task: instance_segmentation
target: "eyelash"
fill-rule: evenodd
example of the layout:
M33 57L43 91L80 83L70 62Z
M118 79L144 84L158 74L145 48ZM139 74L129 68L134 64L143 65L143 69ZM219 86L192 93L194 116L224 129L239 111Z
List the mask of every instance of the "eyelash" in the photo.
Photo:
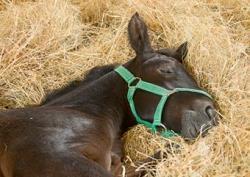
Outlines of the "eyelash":
M174 73L169 69L160 69L160 72L168 74Z

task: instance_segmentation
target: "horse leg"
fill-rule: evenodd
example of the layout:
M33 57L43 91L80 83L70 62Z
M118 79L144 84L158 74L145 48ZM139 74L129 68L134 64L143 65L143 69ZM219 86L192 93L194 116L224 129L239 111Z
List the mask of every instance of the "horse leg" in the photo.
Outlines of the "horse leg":
M121 177L123 172L122 165L121 157L118 155L114 153L112 153L111 160L112 160L111 167L111 173L116 177ZM143 174L142 173L141 171L136 171L136 168L131 166L130 166L126 169L125 170L125 176L128 177L139 177Z
M120 139L116 139L118 140L115 140L112 147L111 164L111 173L116 177L121 177L123 169L122 168L122 156L123 158L122 151L122 144ZM135 166L139 166L140 164L149 163L152 165L156 165L156 160L160 159L165 156L167 155L165 154L161 154L163 153L159 151L152 155L152 156L138 162L135 162ZM136 170L137 168L133 166L127 166L125 170L125 176L128 177L141 177L145 175L147 171L143 170Z
M120 176L122 169L122 145L121 141L117 136L114 141L112 145L111 160L111 173L116 177Z
M42 158L36 158L36 163L30 163L30 159L22 159L22 162L18 161L15 161L15 167L12 172L13 176L18 177L26 177L30 176L35 177L87 177L114 177L113 175L100 165L95 162L80 155L73 154L69 154L65 156L65 152L64 154L56 154L50 155L52 156L47 155Z
M113 144L112 148L111 161L111 173L116 177L121 177L123 172L122 165L122 159L123 155L122 150L122 143L120 139L116 139ZM128 177L140 177L142 176L142 172L140 171L136 171L136 168L131 166L130 166L125 169L125 176Z
M122 165L123 152L122 151L122 142L118 137L114 142L112 146L111 161L111 173L116 177L121 177L123 172ZM128 166L125 170L125 176L128 177L140 177L142 176L142 172L140 171L136 171L136 168L132 166Z
M141 177L146 173L143 171L136 171L136 168L132 166L130 166L126 168L125 175L127 177Z

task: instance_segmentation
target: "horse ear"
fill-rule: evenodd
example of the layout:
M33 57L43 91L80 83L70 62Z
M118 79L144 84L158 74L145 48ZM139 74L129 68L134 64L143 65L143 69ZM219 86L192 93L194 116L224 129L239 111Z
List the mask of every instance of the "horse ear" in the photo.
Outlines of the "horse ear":
M148 52L152 52L153 50L151 47L147 30L147 27L143 20L140 18L138 13L136 12L132 17L130 21L128 26L128 30L129 40L132 47L135 51L137 55L143 55L143 54Z
M175 54L174 58L178 59L181 63L186 57L188 52L188 42L187 41L185 42L178 47L175 53Z

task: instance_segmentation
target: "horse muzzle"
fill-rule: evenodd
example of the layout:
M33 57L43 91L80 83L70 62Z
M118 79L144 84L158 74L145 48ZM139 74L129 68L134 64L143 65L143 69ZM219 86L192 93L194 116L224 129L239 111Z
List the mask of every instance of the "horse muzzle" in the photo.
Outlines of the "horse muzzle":
M189 139L193 139L199 136L200 135L203 137L207 135L210 129L217 125L218 125L218 115L212 103L208 101L207 102L205 101L206 102L201 102L197 104L196 109L188 110L184 111L182 119L182 125L181 134L184 138Z

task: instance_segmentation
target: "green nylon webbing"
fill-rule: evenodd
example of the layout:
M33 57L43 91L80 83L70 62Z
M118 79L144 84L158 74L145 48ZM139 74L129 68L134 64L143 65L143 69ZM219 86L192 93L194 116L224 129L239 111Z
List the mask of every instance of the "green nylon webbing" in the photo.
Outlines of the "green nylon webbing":
M136 119L137 122L144 125L149 128L155 133L157 131L157 127L162 127L166 129L161 133L162 136L167 137L167 138L178 134L171 130L167 130L163 124L161 123L162 115L164 108L166 102L170 95L171 95L178 92L190 92L195 93L202 94L211 98L211 96L206 92L202 90L187 88L176 88L172 90L166 89L160 86L141 80L141 78L136 77L128 70L124 67L120 66L114 70L128 83L128 90L127 97L130 107L131 111ZM153 123L143 120L138 114L136 110L134 100L133 100L136 89L140 89L149 92L153 93L157 95L162 96L156 108L153 119ZM137 84L136 82L133 86L132 83L137 80Z
M129 84L131 84L133 81L135 77L134 76L134 75L125 68L122 66L119 67L114 70L118 73L119 73L120 76Z

